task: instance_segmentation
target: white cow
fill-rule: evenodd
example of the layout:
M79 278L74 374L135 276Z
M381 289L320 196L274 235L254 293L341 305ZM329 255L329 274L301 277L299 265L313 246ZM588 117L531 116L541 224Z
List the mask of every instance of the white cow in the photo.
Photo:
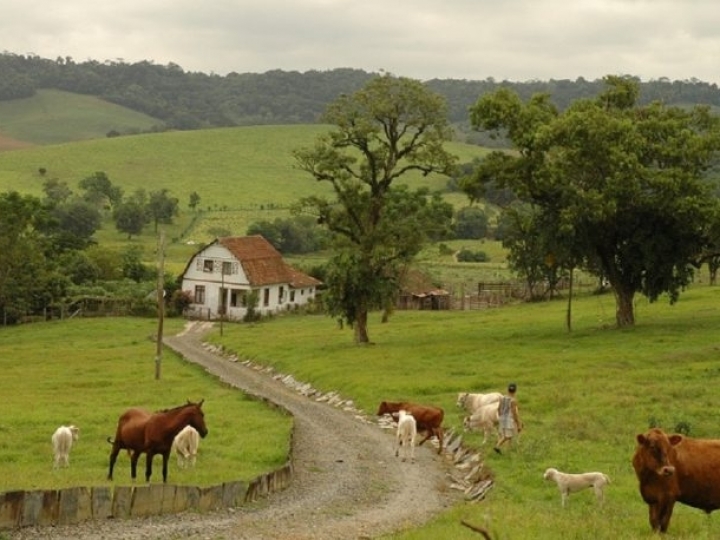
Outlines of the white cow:
M471 393L463 392L465 393L458 393L457 406L466 410L471 415L481 406L499 402L502 397L502 394L498 392L484 393Z
M196 460L199 444L200 437L198 431L190 425L188 425L180 431L173 441L172 447L178 455L178 464L179 468L184 468L188 465L194 468Z
M414 452L415 442L417 435L417 424L415 419L411 414L404 410L398 411L398 422L396 438L396 449L395 456L399 456L400 447L404 446L404 455L401 461L405 461L409 455L412 463L414 460Z
M79 437L79 428L73 425L68 426L59 426L51 437L53 447L54 457L54 467L69 466L69 454L74 441L77 441Z
M469 416L465 417L463 421L463 426L466 431L477 430L482 430L484 435L482 444L487 443L488 434L495 430L496 432L499 424L499 418L498 403L490 403L482 406Z

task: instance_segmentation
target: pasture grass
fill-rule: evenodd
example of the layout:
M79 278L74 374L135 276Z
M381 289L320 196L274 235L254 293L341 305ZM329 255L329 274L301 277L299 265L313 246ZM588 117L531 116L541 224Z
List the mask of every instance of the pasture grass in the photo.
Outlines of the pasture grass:
M713 406L720 377L718 326L720 322L720 288L697 284L681 295L679 302L670 306L665 298L652 305L640 297L636 301L636 327L615 330L613 295L582 295L573 303L573 332L565 331L565 300L470 312L412 311L395 313L388 324L380 324L379 315L372 315L368 332L375 345L355 346L350 329L340 330L332 319L320 316L275 318L258 324L227 324L222 340L216 332L209 338L257 362L270 365L324 391L336 390L372 415L381 400L410 400L444 407L446 427L461 429L462 413L455 405L457 392L503 390L511 380L517 383L521 415L526 427L517 446L500 456L481 446L482 434L465 434L465 443L481 449L496 481L484 502L458 504L422 528L386 537L399 540L442 538L478 538L477 534L459 524L461 519L486 527L499 539L651 538L646 506L639 495L631 462L636 436L653 424L672 431L685 426L695 437L720 437L720 411ZM597 508L591 491L571 495L567 509L562 509L556 485L542 480L542 473L549 466L570 472L601 470L612 478L603 508ZM717 538L720 525L700 511L678 505L670 527L673 539Z
M163 225L167 240L167 264L180 271L200 244L211 242L217 235L217 230L224 230L233 235L245 235L249 225L257 221L290 217L289 206L305 196L331 194L331 187L296 169L292 150L313 145L317 137L330 131L329 125L291 125L286 126L257 126L148 134L88 140L18 149L0 153L0 192L14 190L39 197L43 196L43 183L48 179L58 179L77 192L80 181L98 171L104 171L112 183L129 195L142 188L148 192L165 189L179 201L180 214L171 225ZM150 262L157 245L157 233L149 225L142 234L129 240L125 234L118 232L109 217L96 236L101 246L120 250L129 245L141 245ZM402 179L414 186L443 191L448 178L438 175L422 176L418 174ZM487 149L451 141L446 147L464 163L486 153ZM448 192L447 199L456 206L467 206L466 196ZM193 191L200 195L199 212L193 213L189 207L190 195ZM0 126L3 115L0 103Z
M103 318L99 319L78 319L0 328L0 371L5 389L0 424L0 491L111 485L106 479L111 447L105 439L114 436L119 416L127 407L140 406L153 410L173 407L191 401L205 399L204 408L209 435L201 441L196 468L179 470L174 456L170 459L168 481L175 484L208 486L231 480L249 480L285 463L289 450L290 417L220 382L196 365L188 363L167 349L163 352L160 380L155 379L155 343L151 339L157 332L157 323L151 319ZM69 468L53 469L51 437L57 426L74 424L80 427L80 437L71 450ZM130 461L124 451L119 454L114 473L114 485L130 485ZM162 457L155 456L151 483L162 482ZM168 319L165 326L165 333L178 332L183 321ZM138 462L138 483L144 483L145 457Z
M111 131L123 132L147 130L163 122L142 113L102 100L97 97L50 89L40 89L33 97L0 102L0 125L4 134L16 139L40 145L55 144L85 139L104 138Z

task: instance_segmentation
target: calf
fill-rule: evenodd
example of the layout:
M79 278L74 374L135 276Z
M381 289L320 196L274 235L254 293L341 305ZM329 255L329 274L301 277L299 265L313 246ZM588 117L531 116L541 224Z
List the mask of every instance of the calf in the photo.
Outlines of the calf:
M54 456L54 467L69 466L69 454L74 441L77 441L79 436L79 428L73 425L68 426L62 426L58 427L52 436L51 441L52 441Z
M574 474L561 472L554 468L548 468L542 477L546 480L553 480L557 485L561 494L561 505L565 507L570 493L592 487L595 493L598 502L602 504L604 497L604 487L611 482L609 477L603 473L599 472L591 472Z
M188 424L176 436L173 441L172 447L178 455L178 468L184 468L188 465L195 466L199 444L200 436L197 430Z
M463 426L466 431L470 431L474 429L482 429L484 436L482 443L483 444L487 443L488 434L497 429L499 422L498 403L491 403L493 404L483 405L470 416L464 418L463 422Z
M720 440L692 438L677 434L668 435L658 428L652 428L647 433L636 435L637 446L632 461L637 478L642 499L649 505L649 520L652 530L666 533L676 501L709 513L720 508Z
M476 410L483 406L499 402L502 397L502 394L498 392L484 393L469 393L466 392L458 394L457 403L456 401L457 406L464 409L472 415Z
M417 432L425 432L426 436L418 445L419 446L433 436L437 436L439 443L438 454L442 453L443 443L443 433L442 424L444 417L444 413L443 409L432 406L427 406L406 402L393 402L383 401L380 405L377 414L379 416L386 414L397 414L400 410L404 410L415 418L417 428Z
M401 461L405 461L409 453L411 462L414 462L414 451L415 441L417 434L417 425L413 416L404 410L400 410L398 413L398 423L396 437L396 449L395 456L399 456L400 446L404 447L404 455Z

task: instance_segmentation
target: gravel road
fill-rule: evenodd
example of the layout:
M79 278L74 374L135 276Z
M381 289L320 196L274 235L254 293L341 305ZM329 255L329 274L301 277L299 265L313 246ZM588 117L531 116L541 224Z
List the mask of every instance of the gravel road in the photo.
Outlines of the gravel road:
M437 453L435 447L427 443L416 451L416 462L402 462L394 456L392 432L380 429L377 424L362 421L353 414L323 402L303 396L267 373L252 369L208 350L201 342L206 325L195 323L179 335L165 338L165 343L188 360L204 366L208 372L240 390L269 399L290 411L295 417L294 449L292 459L295 473L290 487L259 502L239 508L205 514L189 513L145 519L88 522L73 526L31 528L14 531L9 537L14 540L51 538L55 540L113 539L171 539L318 540L369 539L398 530L421 525L457 501L459 495L448 487L447 474L451 466L447 459Z

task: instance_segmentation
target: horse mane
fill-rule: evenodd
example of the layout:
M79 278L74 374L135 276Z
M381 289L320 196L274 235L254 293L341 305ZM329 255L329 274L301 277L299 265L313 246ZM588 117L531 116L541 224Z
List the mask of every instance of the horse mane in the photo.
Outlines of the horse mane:
M171 408L165 409L156 410L155 412L158 413L167 413L176 411L184 408L190 406L200 406L204 400L202 400L198 403L194 403L189 400L188 399L187 403Z

